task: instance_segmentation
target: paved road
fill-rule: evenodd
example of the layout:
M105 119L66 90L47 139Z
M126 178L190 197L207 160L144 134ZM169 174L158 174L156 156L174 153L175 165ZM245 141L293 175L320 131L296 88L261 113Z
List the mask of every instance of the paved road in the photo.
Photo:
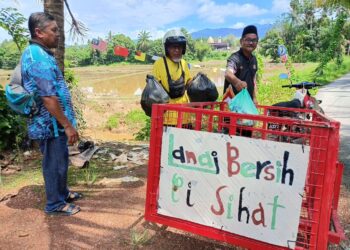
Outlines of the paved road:
M341 138L340 158L344 163L346 167L346 173L350 175L350 72L348 74L342 77L330 84L320 89L317 95L317 98L323 100L321 105L324 110L326 115L340 122L341 122L340 134Z
M323 101L321 105L327 115L328 116L336 120L341 122L341 135L348 137L350 136L350 73L341 78L326 86L320 89L317 95L317 97Z

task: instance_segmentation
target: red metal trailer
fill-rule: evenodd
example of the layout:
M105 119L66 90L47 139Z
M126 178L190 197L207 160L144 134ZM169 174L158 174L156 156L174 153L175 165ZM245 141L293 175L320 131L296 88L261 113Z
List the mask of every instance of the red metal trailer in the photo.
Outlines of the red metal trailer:
M241 136L243 131L250 131L252 138L260 140L269 140L287 143L306 145L310 147L310 152L298 226L298 230L294 249L327 249L328 243L338 243L345 237L337 216L338 203L343 166L338 160L340 123L312 110L283 108L268 106L258 106L260 115L249 115L239 114L227 111L227 104L223 102L214 103L192 103L181 105L162 104L158 105L153 105L147 189L145 218L149 221L166 225L235 245L253 249L290 249L287 247L283 247L240 235L190 221L163 215L158 212L158 201L159 197L162 141L163 132L165 127L164 122L166 116L171 116L178 122L174 127L214 133L225 133L231 136ZM308 119L290 118L274 116L276 110L296 112L301 117L308 117ZM254 126L242 126L241 120L254 120Z

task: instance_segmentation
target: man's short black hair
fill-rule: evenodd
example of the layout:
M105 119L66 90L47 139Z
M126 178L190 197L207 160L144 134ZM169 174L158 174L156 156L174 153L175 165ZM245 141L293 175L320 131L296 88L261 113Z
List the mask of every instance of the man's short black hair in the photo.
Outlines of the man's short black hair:
M55 21L55 19L51 14L44 12L35 12L30 15L28 22L28 26L31 36L31 38L35 38L35 28L44 29L46 26L48 22Z
M252 25L250 25L246 26L243 30L242 34L242 38L247 34L251 34L249 33L256 34L258 36L257 30L256 26Z

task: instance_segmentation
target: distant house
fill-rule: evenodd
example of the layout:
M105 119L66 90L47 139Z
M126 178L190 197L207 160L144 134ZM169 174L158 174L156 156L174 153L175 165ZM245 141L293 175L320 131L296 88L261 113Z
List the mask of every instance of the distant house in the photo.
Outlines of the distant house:
M208 43L213 49L218 50L228 50L230 49L229 44L230 43L224 42L222 42L221 38L218 38L216 41L210 36L207 41Z

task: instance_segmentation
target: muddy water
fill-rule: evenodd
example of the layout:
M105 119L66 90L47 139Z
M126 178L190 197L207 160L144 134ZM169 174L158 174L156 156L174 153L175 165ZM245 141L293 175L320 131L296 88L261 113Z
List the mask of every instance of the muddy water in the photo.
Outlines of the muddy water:
M98 97L106 97L110 96L112 97L127 98L127 99L139 96L140 92L145 87L145 79L147 74L151 74L152 70L152 65L130 65L126 66L107 66L83 68L77 68L73 70L79 78L79 85L86 94L91 98ZM205 73L217 86L219 88L223 86L224 76L224 67L225 62L214 62L199 64L191 64L191 73L193 76L199 72Z
M146 75L152 73L152 65L119 65L115 66L83 67L73 69L78 80L78 87L85 93L85 107L83 111L84 118L87 124L87 129L82 134L94 140L111 141L109 140L122 141L129 141L133 139L134 135L139 129L131 129L127 127L121 121L117 128L111 131L105 128L105 125L110 116L116 113L126 114L132 110L141 109L140 104L140 94L145 85ZM193 77L199 72L205 73L217 86L219 92L221 95L224 78L224 73L225 61L211 61L213 62L195 63L191 65L191 73ZM4 86L8 82L7 77L13 71L5 70L0 70L0 84Z
M108 66L92 67L72 68L79 80L79 85L83 91L87 93L89 97L109 96L125 98L130 98L135 97L135 93L138 89L142 90L145 85L145 79L147 74L151 74L152 70L152 65L120 65L116 66ZM191 73L193 77L199 72L205 73L217 86L219 88L223 85L225 61L211 61L213 62L198 63L191 64ZM0 70L0 85L4 86L8 81L9 75L13 72L10 70Z

